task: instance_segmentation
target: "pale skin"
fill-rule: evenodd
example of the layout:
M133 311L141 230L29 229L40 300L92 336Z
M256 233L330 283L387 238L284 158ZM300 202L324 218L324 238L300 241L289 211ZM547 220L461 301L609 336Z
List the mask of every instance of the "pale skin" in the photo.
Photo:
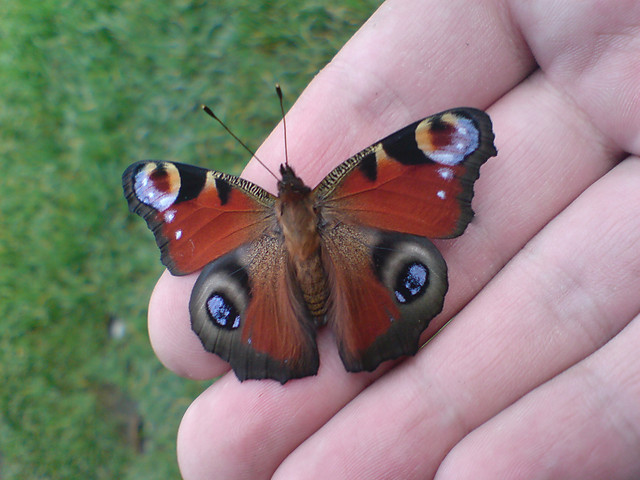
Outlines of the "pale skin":
M287 115L290 162L307 184L314 187L330 169L360 149L415 120L453 106L485 108L492 117L499 154L483 165L472 205L477 215L461 238L436 242L449 266L450 287L440 319L456 318L414 358L364 374L345 373L331 335L326 329L318 335L321 363L319 375L284 384L268 380L239 382L230 371L195 400L186 413L178 433L178 458L184 479L320 479L441 479L640 478L640 159L640 4L637 0L513 1L389 0L309 86ZM196 275L178 278L163 274L150 302L149 327L152 344L160 360L175 373L194 379L211 379L228 371L228 364L204 350L190 327L187 304ZM257 153L275 172L283 160L282 133L277 128ZM250 163L244 176L274 192L276 182L258 163Z

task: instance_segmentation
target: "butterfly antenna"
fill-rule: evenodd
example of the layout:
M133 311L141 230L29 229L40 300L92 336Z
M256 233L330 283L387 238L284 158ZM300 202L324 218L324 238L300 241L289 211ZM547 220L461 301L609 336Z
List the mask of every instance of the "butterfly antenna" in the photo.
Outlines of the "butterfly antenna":
M251 154L252 158L255 158L258 163L264 167L274 178L279 181L280 179L268 166L257 157L256 153L252 150L240 139L232 132L220 118L216 116L214 112L206 105L202 105L202 110L218 122L239 144L247 151Z
M277 82L275 86L279 100L282 116L283 125L284 139L285 163L288 167L288 157L287 136L286 119L283 104L283 96L282 91L280 86Z

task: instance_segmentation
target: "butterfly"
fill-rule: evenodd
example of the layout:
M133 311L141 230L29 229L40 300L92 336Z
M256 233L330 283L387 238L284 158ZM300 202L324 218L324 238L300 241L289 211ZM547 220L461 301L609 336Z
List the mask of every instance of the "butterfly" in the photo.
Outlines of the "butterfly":
M173 275L184 275L203 269L194 285L189 304L192 327L205 349L228 361L239 380L271 378L281 382L316 374L320 365L315 332L325 323L333 330L342 362L348 372L373 371L384 361L417 353L421 333L442 309L448 285L446 262L429 238L452 238L461 235L474 215L470 204L481 164L496 154L491 119L481 110L457 107L417 121L386 137L338 165L313 189L307 186L287 162L280 166L277 196L240 177L185 164L162 161L144 161L131 164L123 174L123 189L131 211L145 219L161 251L161 261Z

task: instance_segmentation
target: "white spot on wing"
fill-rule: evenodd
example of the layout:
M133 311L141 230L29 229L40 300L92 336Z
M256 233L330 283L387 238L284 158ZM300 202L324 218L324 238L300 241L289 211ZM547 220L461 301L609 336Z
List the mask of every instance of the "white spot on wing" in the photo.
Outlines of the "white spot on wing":
M449 168L443 167L438 169L438 173L442 179L446 180L450 180L453 179L454 175L453 171Z
M175 232L175 236L176 240L179 240L181 238L182 234L182 230L178 230Z
M176 211L174 210L167 210L164 214L164 220L166 223L170 223L174 220Z
M444 200L446 197L446 192L443 190L439 190L436 195L441 199Z

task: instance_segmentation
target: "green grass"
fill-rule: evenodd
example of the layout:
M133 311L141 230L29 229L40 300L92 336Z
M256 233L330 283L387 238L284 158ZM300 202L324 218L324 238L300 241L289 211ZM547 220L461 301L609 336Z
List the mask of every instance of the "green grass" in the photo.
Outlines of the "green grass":
M148 157L179 160L238 174L248 157L244 151L197 107L207 103L255 148L280 118L273 86L279 80L290 103L378 5L379 1L346 0L342 2L229 0L222 2L176 0L159 3L148 0L87 2L0 0L0 167L0 447L0 477L4 479L162 479L179 477L175 456L175 434L184 409L208 383L186 381L164 369L154 356L146 334L146 308L150 292L162 269L153 239L141 220L128 213L120 184L121 173L130 162ZM112 321L124 322L125 336L117 340L108 333Z

